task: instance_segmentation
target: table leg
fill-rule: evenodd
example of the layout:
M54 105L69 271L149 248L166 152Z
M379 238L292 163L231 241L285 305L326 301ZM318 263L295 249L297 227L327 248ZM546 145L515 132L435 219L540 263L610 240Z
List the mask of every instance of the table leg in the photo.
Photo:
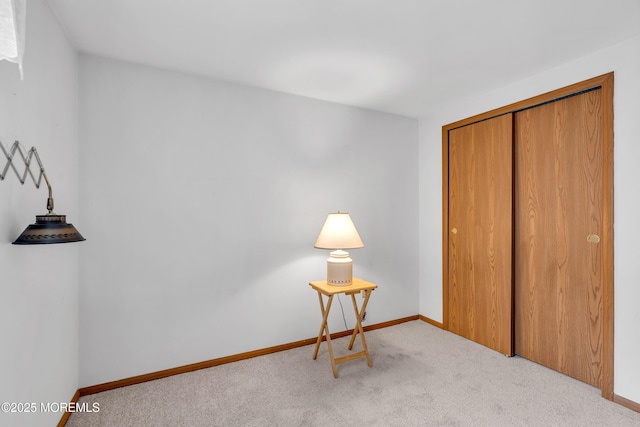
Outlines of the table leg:
M356 318L356 320L361 322L364 314L369 295L371 291L369 290L362 291L363 295L367 299L363 303L363 305L360 310L358 310L355 299L354 294L351 294L353 304ZM348 348L350 351L354 344L356 337L359 332L356 322L356 327L354 327L350 342Z
M332 301L332 296L329 296L327 309L325 311L324 303L321 292L318 292L319 303L321 309L321 313L323 317L322 322L318 336L313 356L313 360L316 359L325 329L326 328L328 332L327 321L329 311Z
M357 321L352 334L350 342L348 348L350 350L352 349L357 335L360 334L361 341L368 366L372 368L372 363L370 359L362 325L362 318L366 309L367 304L372 290L364 290L365 298L363 303L360 309L358 309L355 294L351 294L352 301Z
M325 309L322 295L319 291L318 294L321 311L323 317L322 324L320 329L313 356L314 361L316 359L323 336L323 334L326 338L329 354L332 366L333 373L335 378L338 378L337 368L333 351L330 333L327 321L333 299L333 295L330 295L328 299L326 309Z

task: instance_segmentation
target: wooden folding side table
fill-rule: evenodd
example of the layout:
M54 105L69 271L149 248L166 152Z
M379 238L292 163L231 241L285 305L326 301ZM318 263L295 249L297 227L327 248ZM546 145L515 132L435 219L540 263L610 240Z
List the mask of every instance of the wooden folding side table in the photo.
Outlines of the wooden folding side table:
M326 338L333 371L334 377L338 379L337 364L364 357L369 367L373 366L369 355L362 325L362 320L371 292L378 286L374 284L355 277L354 277L351 284L347 286L336 286L327 284L327 280L311 282L308 284L317 291L322 315L323 317L313 356L314 361L316 359L323 336ZM360 334L363 350L357 353L350 354L339 358L335 358L332 347L331 338L327 322L334 295L341 293L351 296L353 306L357 321L352 334L348 349L352 349L357 335ZM355 295L362 292L364 300L359 310L358 308ZM326 308L324 304L323 295L328 297Z

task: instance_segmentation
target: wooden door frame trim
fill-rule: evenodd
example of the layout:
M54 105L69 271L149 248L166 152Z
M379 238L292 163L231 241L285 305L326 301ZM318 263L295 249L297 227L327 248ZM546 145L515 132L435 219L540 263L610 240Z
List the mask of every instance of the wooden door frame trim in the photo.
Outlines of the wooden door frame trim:
M602 365L601 388L602 396L610 401L614 399L613 387L614 371L614 288L613 201L613 145L614 141L613 114L614 73L612 72L571 85L451 123L442 127L442 184L443 198L442 227L443 281L442 287L443 305L443 328L449 331L449 295L448 270L449 248L448 200L449 186L449 132L453 129L495 117L503 114L516 112L588 90L598 88L602 90L602 124L603 142L602 163L603 185L602 248L602 276L603 280L602 301Z

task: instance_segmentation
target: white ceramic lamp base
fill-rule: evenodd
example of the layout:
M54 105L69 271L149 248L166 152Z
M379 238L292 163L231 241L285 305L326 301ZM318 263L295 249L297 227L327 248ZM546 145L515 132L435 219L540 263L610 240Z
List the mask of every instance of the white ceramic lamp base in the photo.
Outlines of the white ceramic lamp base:
M349 286L352 282L352 260L349 256L348 252L341 250L331 251L330 256L327 260L327 283L334 286Z

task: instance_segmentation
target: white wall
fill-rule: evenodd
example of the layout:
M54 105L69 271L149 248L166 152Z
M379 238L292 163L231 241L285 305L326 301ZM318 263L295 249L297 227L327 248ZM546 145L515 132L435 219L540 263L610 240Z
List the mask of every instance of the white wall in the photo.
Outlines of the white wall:
M418 313L418 159L418 124L416 120L89 56L80 56L80 196L86 241L80 256L80 384L87 386L316 336L321 320L317 297L307 282L325 277L327 252L312 247L328 212L350 211L366 247L352 252L354 274L380 284L370 301L367 318L369 325ZM334 333L345 329L337 300L331 313L330 328ZM342 298L349 329L354 320L350 300Z
M420 313L437 321L442 321L442 261L441 246L442 206L441 129L443 125L609 72L615 71L614 94L615 135L614 150L615 213L614 218L615 240L615 358L614 393L640 403L640 335L637 331L640 320L640 262L640 229L637 225L637 217L640 210L640 194L637 185L640 175L638 167L640 163L640 78L640 36L524 80L484 94L442 106L420 121Z
M0 402L32 402L38 404L52 402L69 402L78 387L78 297L78 253L81 243L58 245L18 246L11 244L27 225L35 221L35 215L46 213L47 190L44 184L37 191L31 180L23 186L10 170L5 180L0 182ZM57 212L65 215L83 233L77 207L77 58L49 9L39 0L28 0L27 48L24 59L24 81L20 80L17 65L4 61L0 61L0 137L7 148L17 139L27 148L36 146L52 183ZM8 414L0 412L0 426L52 426L60 420L62 413L40 413L32 414ZM0 170L5 166L4 156L0 154Z

